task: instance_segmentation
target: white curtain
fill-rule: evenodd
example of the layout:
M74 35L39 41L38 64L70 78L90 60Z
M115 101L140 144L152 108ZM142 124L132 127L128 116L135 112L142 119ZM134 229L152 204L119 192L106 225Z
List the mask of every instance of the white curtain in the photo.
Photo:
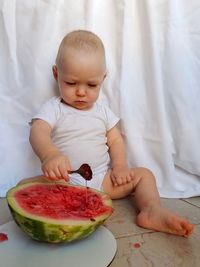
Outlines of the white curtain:
M108 75L103 87L101 96L121 118L121 129L126 142L129 163L133 166L145 166L151 169L156 176L158 188L162 197L188 197L200 195L200 87L200 0L194 0L59 0L0 0L0 196L5 196L6 191L24 177L28 177L42 173L39 161L32 151L28 141L29 131L28 123L43 102L58 92L51 73L51 67L54 62L59 43L66 33L75 29L85 29L92 30L101 37L105 45L107 59Z

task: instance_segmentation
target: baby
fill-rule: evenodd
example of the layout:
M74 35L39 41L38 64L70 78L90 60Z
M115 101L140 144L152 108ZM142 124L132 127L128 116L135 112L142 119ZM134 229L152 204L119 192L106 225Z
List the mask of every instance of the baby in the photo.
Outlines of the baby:
M60 96L52 98L44 104L38 114L33 118L30 135L30 142L35 152L40 159L42 164L42 169L44 176L32 178L32 180L44 179L44 177L51 180L63 180L75 184L85 184L84 178L77 174L68 174L68 171L78 169L83 163L87 163L91 166L93 173L93 179L88 182L88 186L104 191L110 195L112 199L122 198L133 193L139 212L136 219L136 223L140 226L145 228L187 237L192 233L194 226L189 221L174 214L161 206L160 199L154 176L151 171L146 168L130 168L127 163L124 142L117 125L120 119L106 105L97 100L99 95L102 84L106 76L106 63L104 45L98 36L91 32L83 30L78 30L69 33L65 36L60 45L55 64L53 67L53 75L58 85Z

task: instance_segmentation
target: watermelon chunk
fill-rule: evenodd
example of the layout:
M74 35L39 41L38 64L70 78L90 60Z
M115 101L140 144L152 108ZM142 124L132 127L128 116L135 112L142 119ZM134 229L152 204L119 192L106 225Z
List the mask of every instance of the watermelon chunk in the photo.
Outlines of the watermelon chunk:
M112 202L110 198L106 193L98 191L94 189L88 188L81 186L76 186L65 183L52 183L33 182L19 185L9 190L6 197L8 205L15 221L20 228L33 239L50 243L69 242L84 238L91 234L110 216L113 211Z

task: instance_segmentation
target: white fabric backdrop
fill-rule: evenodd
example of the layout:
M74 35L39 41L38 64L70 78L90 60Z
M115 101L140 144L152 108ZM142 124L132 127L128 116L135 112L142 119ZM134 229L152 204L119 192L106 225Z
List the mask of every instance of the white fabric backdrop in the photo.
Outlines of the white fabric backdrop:
M68 0L26 0L0 0L0 196L4 196L7 190L16 184L20 179L41 173L39 161L33 153L28 141L29 129L28 123L43 102L53 95L57 94L56 86L51 73L51 67L54 62L58 46L63 36L68 32L75 29L88 29L97 33L102 39L105 45L107 54L108 76L103 88L103 99L108 100L112 108L121 118L121 127L126 141L129 163L134 166L145 166L149 168L155 173L160 194L164 197L187 197L200 195L200 143L199 139L200 125L200 76L199 72L200 46L200 0Z

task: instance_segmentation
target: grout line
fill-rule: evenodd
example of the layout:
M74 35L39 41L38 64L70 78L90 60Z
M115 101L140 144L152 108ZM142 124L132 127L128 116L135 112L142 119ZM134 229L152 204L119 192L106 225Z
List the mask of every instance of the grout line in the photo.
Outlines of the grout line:
M146 232L136 233L124 234L115 236L116 239L124 238L134 236L138 236L146 234L156 233L156 231L150 230Z
M186 203L195 207L200 208L200 206L197 205L188 201L185 199L179 199Z

